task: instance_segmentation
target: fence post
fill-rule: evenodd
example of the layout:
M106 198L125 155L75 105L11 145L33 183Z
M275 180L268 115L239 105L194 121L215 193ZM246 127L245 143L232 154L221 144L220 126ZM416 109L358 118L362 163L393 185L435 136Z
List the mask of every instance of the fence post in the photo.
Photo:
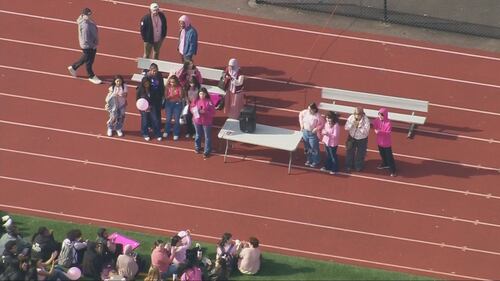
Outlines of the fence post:
M387 7L387 0L384 0L384 21L386 24L388 20Z

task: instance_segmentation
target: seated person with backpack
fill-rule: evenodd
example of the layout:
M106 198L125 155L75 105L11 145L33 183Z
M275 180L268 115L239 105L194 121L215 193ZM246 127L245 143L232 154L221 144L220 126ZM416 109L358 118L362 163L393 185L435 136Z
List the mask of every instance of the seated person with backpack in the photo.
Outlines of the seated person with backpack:
M217 245L216 256L216 265L221 259L225 261L229 272L236 266L238 245L233 241L231 233L224 233L221 239Z

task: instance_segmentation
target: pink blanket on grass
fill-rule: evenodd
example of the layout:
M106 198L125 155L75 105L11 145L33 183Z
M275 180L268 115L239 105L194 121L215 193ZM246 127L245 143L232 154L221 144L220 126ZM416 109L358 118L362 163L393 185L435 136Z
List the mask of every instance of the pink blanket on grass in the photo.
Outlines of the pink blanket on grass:
M116 232L108 236L108 240L114 241L115 244L122 244L123 246L127 245L131 245L133 249L135 249L140 246L140 243L125 236Z

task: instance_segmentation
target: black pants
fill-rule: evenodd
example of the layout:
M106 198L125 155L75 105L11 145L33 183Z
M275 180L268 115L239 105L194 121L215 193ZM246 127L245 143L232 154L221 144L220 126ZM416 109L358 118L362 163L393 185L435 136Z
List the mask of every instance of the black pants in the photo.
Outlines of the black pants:
M395 173L396 172L396 168L394 159L392 151L392 147L384 147L378 146L380 155L382 160L382 166L388 166L390 170L391 173Z
M79 60L72 65L72 68L76 70L77 69L82 65L85 63L86 65L86 70L88 74L89 78L91 78L95 76L95 75L92 68L97 50L95 49L82 49L83 54L82 55Z

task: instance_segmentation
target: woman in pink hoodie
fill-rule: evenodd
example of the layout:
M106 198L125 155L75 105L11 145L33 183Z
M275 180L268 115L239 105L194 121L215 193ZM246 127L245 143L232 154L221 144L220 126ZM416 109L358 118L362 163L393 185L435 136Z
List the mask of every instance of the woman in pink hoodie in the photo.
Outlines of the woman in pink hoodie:
M378 169L389 169L392 177L396 176L396 168L394 159L392 151L392 142L391 140L392 126L391 122L388 117L389 111L385 108L381 108L378 113L378 118L374 119L373 123L373 127L376 135L377 141L378 146L382 162L378 167Z
M201 135L204 134L205 139L204 158L208 158L211 152L211 129L213 122L213 118L215 114L215 108L212 103L206 88L202 87L200 91L197 98L191 103L191 111L193 115L193 121L195 128L196 133L195 140L195 152L199 154L201 151Z

